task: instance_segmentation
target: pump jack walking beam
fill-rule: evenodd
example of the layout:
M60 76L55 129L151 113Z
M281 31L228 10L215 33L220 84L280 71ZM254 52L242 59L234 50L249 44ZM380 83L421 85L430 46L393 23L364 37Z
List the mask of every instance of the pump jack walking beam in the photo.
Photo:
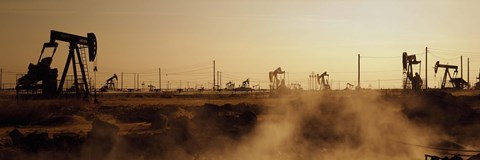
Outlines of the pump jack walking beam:
M78 95L80 93L77 76L77 72L75 56L75 51L77 52L76 54L82 78L85 97L89 95L89 85L87 82L86 73L80 51L79 46L88 46L89 61L91 62L95 60L97 51L97 44L96 37L94 33L88 33L86 37L70 34L52 30L50 36L50 41L44 44L41 55L42 56L45 48L50 47L54 47L54 51L52 57L55 53L55 52L58 45L57 41L69 42L69 51L67 59L62 75L59 86L57 90L58 94L62 92L66 77L69 69L70 63L73 63L74 79L75 90Z

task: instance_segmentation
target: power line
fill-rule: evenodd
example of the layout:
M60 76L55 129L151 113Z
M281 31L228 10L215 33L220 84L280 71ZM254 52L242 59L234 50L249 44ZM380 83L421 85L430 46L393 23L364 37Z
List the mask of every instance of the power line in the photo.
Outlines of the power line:
M198 71L211 69L213 67L209 66L207 67L199 68L190 70L175 72L167 72L166 75L176 75L180 74L193 72Z
M361 73L373 73L388 72L404 72L401 70L372 70L370 71L361 71ZM356 72L355 72L351 71L353 72L347 71L336 71L332 72L328 72L331 73L336 73L334 74L341 73L358 73Z
M402 58L402 55L398 55L400 56L360 56L360 58L373 59L389 59ZM418 52L420 54L414 54L417 55L423 55L426 53Z
M460 56L453 58L447 58L441 57L431 52L429 52L431 56L432 55L437 58L443 60L451 60L460 59Z
M181 70L185 68L196 68L208 66L211 66L210 62L201 62L203 63L199 63L190 65L178 66L167 68L164 69L169 70L173 70L173 71L177 70Z
M445 49L433 48L429 48L429 50L435 50L440 52L451 53L462 53L470 55L480 56L480 52L463 51L459 50L449 49Z
M384 57L380 56L360 56L360 58L364 58L375 59L389 59L398 58L402 58L402 56L388 56Z

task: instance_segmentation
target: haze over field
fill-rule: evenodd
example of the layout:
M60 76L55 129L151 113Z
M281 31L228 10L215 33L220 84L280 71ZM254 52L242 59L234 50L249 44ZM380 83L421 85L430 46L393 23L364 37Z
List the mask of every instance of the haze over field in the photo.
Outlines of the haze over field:
M466 58L470 57L470 82L474 82L479 69L480 48L478 44L480 38L479 1L429 0L425 1L405 0L384 1L374 0L268 1L232 1L216 0L194 1L131 1L127 0L87 1L70 1L48 0L44 1L22 0L2 0L0 4L0 67L4 70L3 83L14 83L16 73L26 72L28 64L37 61L43 43L48 41L50 30L56 30L81 35L92 32L98 36L98 72L97 83L101 84L114 73L125 72L124 87L133 87L133 73L140 73L140 82L151 83L158 86L158 68L162 67L163 77L162 84L165 89L168 81L172 88L179 87L181 79L183 86L207 85L212 82L211 67L212 60L216 60L218 70L222 72L222 82L233 80L238 84L247 78L251 78L252 84L260 83L262 88L268 88L268 72L280 67L289 72L288 83L299 82L306 89L308 84L308 75L312 72L329 72L333 89L344 88L347 82L356 83L357 54L363 55L362 64L362 87L400 88L402 75L401 62L401 53L405 51L411 54L420 54L417 58L424 61L425 46L431 48L427 67L431 69L436 61L460 66L460 55L464 56L464 76L466 80ZM68 50L68 45L61 42L52 66L62 71ZM429 69L429 87L437 87L440 76L434 77L433 70ZM425 64L422 62L422 79L424 75Z

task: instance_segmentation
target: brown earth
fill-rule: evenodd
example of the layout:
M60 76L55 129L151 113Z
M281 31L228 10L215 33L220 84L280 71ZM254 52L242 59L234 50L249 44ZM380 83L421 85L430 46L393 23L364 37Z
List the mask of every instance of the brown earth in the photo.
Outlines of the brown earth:
M154 94L119 94L111 95L105 94L100 97L101 104L94 104L83 100L67 99L45 100L15 100L3 97L0 101L0 159L202 159L387 159L424 159L424 154L444 156L461 155L467 158L478 153L473 151L480 149L480 139L478 135L480 128L480 98L477 91L425 91L421 93L406 93L396 90L370 91L356 91L301 92L293 94L274 96L198 96L165 96ZM459 150L474 150L469 152Z

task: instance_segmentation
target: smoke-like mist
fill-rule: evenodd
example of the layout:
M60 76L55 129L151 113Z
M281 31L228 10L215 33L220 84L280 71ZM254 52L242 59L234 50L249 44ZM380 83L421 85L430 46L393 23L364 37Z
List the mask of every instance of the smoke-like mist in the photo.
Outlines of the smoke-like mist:
M405 143L426 144L438 140L438 134L428 128L419 127L409 121L402 112L402 108L398 103L394 103L383 100L378 93L370 92L366 93L350 93L350 95L336 96L313 94L303 94L281 99L278 103L272 105L253 133L232 150L225 153L221 159L350 159L421 159L426 151L415 146L405 145Z

